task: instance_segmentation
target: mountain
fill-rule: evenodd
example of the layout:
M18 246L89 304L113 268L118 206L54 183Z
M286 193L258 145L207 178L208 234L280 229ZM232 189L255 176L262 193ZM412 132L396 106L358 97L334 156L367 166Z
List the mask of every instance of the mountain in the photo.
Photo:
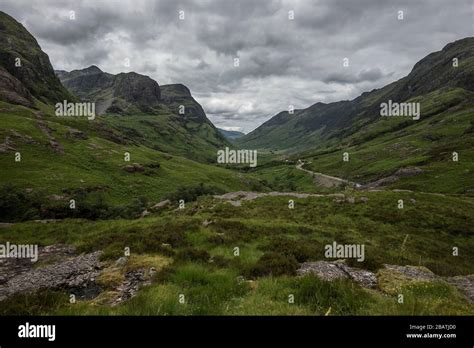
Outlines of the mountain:
M0 12L0 110L1 114L0 133L0 211L6 206L19 207L24 203L35 206L36 213L54 217L76 214L67 208L68 198L77 199L79 215L102 211L107 206L120 216L126 216L130 210L143 212L143 202L158 202L176 192L209 192L222 192L230 190L248 190L254 179L243 180L239 173L209 164L216 161L216 150L230 145L207 118L204 111L185 86L180 84L160 86L149 77L134 73L109 74L94 66L81 70L54 72L48 58L25 28L8 15ZM85 117L63 117L55 115L55 103L65 101L94 101L100 106L101 114L92 119ZM27 209L16 218L31 219ZM21 57L21 67L14 67L15 57ZM61 84L59 77L70 90Z
M141 75L133 72L127 73L122 73L115 75L103 72L97 66L91 66L81 70L75 70L70 72L62 71L56 72L62 83L68 90L83 100L94 102L96 103L96 109L98 114L111 113L128 114L141 112L146 113L152 112L159 107L161 100L161 91L158 83L147 76Z
M294 153L312 148L335 144L359 132L366 132L375 123L380 122L380 104L388 101L401 102L426 95L442 88L451 89L459 88L466 91L474 91L474 38L466 38L446 45L441 51L432 53L417 63L408 76L401 79L380 89L365 93L351 101L343 101L332 103L317 103L305 109L297 110L292 115L285 111L279 113L253 131L238 140L238 144L244 147L277 150ZM453 58L458 58L459 67L453 67Z
M467 55L461 62L461 74L440 83L436 82L442 70L429 78L430 62L425 81L442 87L416 86L421 93L409 99L423 105L421 121L376 118L377 100L385 100L386 96L405 98L403 86L361 97L360 101L316 105L305 112L297 111L306 123L294 130L294 140L282 131L283 149L306 149L283 160L276 156L258 153L258 167L215 166L216 149L228 143L207 118L204 111L183 84L161 86L148 77L133 73L109 75L95 66L71 72L56 72L80 100L91 100L101 106L101 114L94 118L55 115L55 102L70 95L50 73L41 76L39 63L29 67L34 74L25 80L9 71L6 63L0 63L0 241L38 246L38 263L13 258L0 261L0 315L297 315L473 315L474 225L472 189L474 164L474 98L468 82ZM397 188L419 189L424 192L392 190L354 190L351 186L322 189L310 169L360 182L377 179L377 175L405 176ZM327 258L327 246L337 245L363 245L361 258ZM272 127L284 129L292 119L283 114L270 122ZM78 294L78 304L70 304L70 293ZM18 48L22 57L28 56L28 46ZM316 116L320 113L333 116L333 122ZM177 302L180 293L187 297L184 306ZM405 305L397 303L399 293L405 294ZM287 294L294 294L296 302L289 306ZM348 162L341 161L344 151L351 155ZM45 89L49 96L34 89L41 84ZM459 162L451 159L454 151L459 152ZM123 258L124 250L131 250L131 256ZM234 257L237 245L242 257ZM41 51L30 60L45 56ZM428 194L428 190L446 193ZM310 137L318 132L324 137Z
M230 141L233 141L245 135L246 134L238 131L231 131L218 128L218 130L224 137Z
M203 109L192 96L188 88L182 85L159 86L157 82L149 77L132 72L114 75L102 71L95 66L80 70L54 72L48 57L41 49L36 40L22 25L4 12L0 12L0 100L33 108L38 108L37 102L53 106L56 102L85 100L95 102L97 115L108 114L125 116L121 119L111 118L104 118L89 127L107 135L120 142L131 141L143 144L157 150L182 155L209 162L215 159L216 150L229 144L207 118Z
M187 120L193 120L197 122L206 122L212 124L208 119L201 105L193 98L189 89L185 86L181 84L170 84L161 86L162 90L162 99L163 103L167 105L173 112L181 115L179 110L181 105L185 107L182 117Z
M48 56L41 49L36 40L23 26L10 16L5 13L0 11L0 99L8 101L12 103L33 107L35 98L43 103L54 103L65 100L75 100L75 98L64 88L55 74Z
M71 92L83 100L95 102L99 114L111 113L116 114L130 114L139 113L158 114L162 111L162 105L166 105L171 110L185 119L199 122L210 123L201 106L192 96L190 90L182 84L176 84L159 86L157 82L149 77L133 72L114 75L102 71L96 65L83 69L69 72L61 70L55 72L63 85ZM180 113L180 105L185 106Z
M78 96L81 100L95 102L97 113L101 115L120 115L120 117L105 117L108 127L113 128L122 133L128 138L157 150L183 155L195 159L210 162L215 160L215 154L218 149L229 145L225 139L208 119L201 105L193 98L189 89L182 84L160 85L150 77L131 72L114 75L103 71L96 66L91 66L85 69L70 71L56 71L57 76L70 92Z
M263 149L282 153L294 160L300 159L305 162L305 169L346 179L370 187L384 187L432 192L468 194L474 193L474 118L474 38L466 38L448 44L441 51L430 54L417 63L407 76L382 88L364 93L353 100L330 103L317 103L305 109L297 110L291 115L287 112L281 112L250 133L236 141L238 147ZM418 103L420 107L420 117L417 121L410 117L380 117L381 105L390 102ZM349 156L347 161L343 161L343 154ZM458 58L458 64L453 64L453 58Z

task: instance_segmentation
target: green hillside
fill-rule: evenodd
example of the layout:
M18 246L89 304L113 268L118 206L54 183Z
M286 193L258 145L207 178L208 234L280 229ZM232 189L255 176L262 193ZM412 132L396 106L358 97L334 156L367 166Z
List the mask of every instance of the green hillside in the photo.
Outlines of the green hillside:
M107 74L95 66L69 72L55 71L27 29L0 11L0 49L0 243L37 244L41 253L37 263L6 259L0 263L0 315L470 315L474 315L474 271L473 162L474 101L473 76L474 38L459 40L420 61L408 77L349 101L327 104L319 103L291 115L280 113L253 132L235 141L245 149L259 148L257 166L216 164L216 151L231 145L210 121L187 87L181 84L163 85L140 73ZM379 117L380 103L388 100L421 103L421 119ZM97 103L96 118L55 115L55 103L64 99ZM324 249L333 243L366 247L362 261L352 257L327 257ZM27 73L11 68L12 51L24 57ZM449 66L453 56L459 57L459 67ZM71 293L78 298L70 303ZM453 161L453 151L460 156ZM345 151L350 157L343 161Z
M443 50L429 55L416 64L409 75L380 89L365 93L351 101L342 101L328 104L322 103L317 103L306 109L296 110L293 115L285 111L278 114L247 135L237 140L239 146L250 148L256 148L294 153L315 147L322 148L348 142L347 138L353 138L357 132L361 135L369 133L374 137L378 135L373 131L374 122L381 122L390 123L389 118L380 118L380 104L389 100L396 102L404 102L427 95L438 90L442 92L458 88L468 91L474 91L474 38L466 38L446 45ZM426 109L422 108L420 123L432 116L434 111L430 108ZM458 104L463 108L463 98L447 98L451 104L445 106L454 107ZM403 128L417 122L409 122L405 117L405 122L399 126ZM458 66L453 66L453 58L458 58ZM436 98L442 99L443 95Z
M230 191L248 188L248 180L242 180L237 173L226 169L189 160L184 157L171 155L158 151L128 137L125 133L134 130L140 131L140 121L147 118L118 118L114 116L101 116L93 121L48 115L48 113L0 102L0 107L3 111L0 132L0 138L5 140L1 148L0 159L2 163L0 173L1 182L12 186L24 193L47 195L57 194L63 198L51 203L67 206L69 198L82 193L89 197L102 196L110 203L123 204L139 197L145 197L156 203L182 186L195 186L201 183L208 184L221 191ZM21 162L15 162L15 155L18 151L21 155ZM125 152L130 153L130 162L125 161Z
M261 149L287 155L294 161L302 158L307 169L347 179L365 185L388 177L392 177L378 186L436 192L472 193L474 189L473 169L474 155L472 150L474 118L474 38L466 38L447 45L443 50L429 55L416 64L408 76L381 89L365 93L353 100L328 104L318 103L307 109L295 111L294 115L283 112L274 117L252 132L236 141L238 146ZM389 100L410 103L420 103L421 116L418 121L408 117L380 117L380 105ZM415 166L417 175L398 175L400 170L410 172ZM458 162L453 161L453 152L458 153ZM456 68L451 60L456 57L459 61ZM347 162L343 161L343 153L350 155Z

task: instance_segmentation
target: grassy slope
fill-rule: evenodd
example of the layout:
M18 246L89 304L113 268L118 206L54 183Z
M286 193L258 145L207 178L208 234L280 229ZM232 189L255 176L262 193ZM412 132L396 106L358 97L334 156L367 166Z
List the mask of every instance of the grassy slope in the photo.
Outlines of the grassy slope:
M411 100L420 102L422 112L421 121L414 121L403 118L381 118L363 131L357 133L345 140L346 146L335 146L328 150L309 152L297 157L313 162L306 167L315 171L346 178L363 184L392 174L401 167L417 166L424 170L422 174L397 181L390 187L432 192L457 193L471 193L474 188L473 176L474 166L473 134L474 108L474 93L461 89L449 89L430 93L429 95ZM452 162L452 154L455 150L459 155L459 162ZM348 152L350 156L349 162L343 162L342 157L343 152ZM404 122L404 128L399 127Z
M0 239L15 242L47 244L60 242L74 244L82 251L104 249L106 259L116 260L126 245L130 247L133 255L168 255L175 261L160 272L151 286L142 290L137 297L115 308L98 305L97 301L85 301L71 306L67 301L67 295L60 292L27 297L18 297L3 304L3 313L16 312L51 314L121 314L166 315L189 314L283 314L322 315L331 307L332 315L365 314L405 314L409 315L434 314L473 314L473 307L466 302L456 289L444 283L419 283L401 286L405 297L405 305L397 304L395 295L364 289L349 282L328 283L312 277L295 277L290 274L253 276L249 273L258 263L261 256L272 251L285 255L294 255L299 261L324 260L323 246L335 240L340 243L366 243L366 259L360 266L375 270L383 263L422 265L441 275L473 274L474 256L470 251L474 247L472 207L473 202L451 196L440 201L436 195L408 193L372 192L363 194L369 199L366 203L338 203L331 197L303 199L296 199L296 209L290 210L284 197L270 197L246 203L239 208L204 197L180 211L166 210L160 215L138 220L97 221L71 220L53 224L22 223L0 230ZM193 255L195 251L206 252L215 259L213 263L203 259L183 259L183 255ZM406 200L405 210L397 210L396 205L399 198ZM178 304L178 294L186 294L186 305ZM253 281L240 283L235 280L240 274ZM459 256L452 256L452 246L459 246ZM295 304L288 304L288 294L295 294ZM203 220L215 220L208 228L202 225ZM240 247L240 257L233 256L233 248ZM162 242L172 245L164 251ZM346 192L357 197L362 194Z
M271 252L297 256L299 262L324 259L323 246L335 240L340 243L366 243L366 261L360 266L375 270L383 263L422 265L441 275L473 274L474 255L470 251L474 247L472 211L473 201L468 197L439 196L419 193L385 192L346 192L350 196L367 196L368 203L336 203L333 198L296 199L296 209L288 210L288 197L270 197L246 203L238 208L203 197L196 203L189 203L183 211L166 210L158 215L146 219L105 221L69 220L52 224L20 223L0 230L0 240L45 245L61 242L77 245L80 251L104 250L104 258L113 260L120 256L125 246L130 246L134 255L158 257L171 254L174 262L159 274L153 285L141 291L137 297L115 308L99 305L97 300L70 305L64 292L49 292L16 297L2 304L2 313L7 314L244 314L323 314L331 307L332 314L448 314L472 314L473 310L456 289L443 283L406 285L401 289L406 297L406 306L397 305L395 296L363 289L350 282L328 283L312 277L297 278L290 274L252 276L251 270L257 267L262 256ZM38 128L36 116L29 109L2 104L1 108L10 109L2 114L2 137L12 134L11 129L33 138L39 144L31 145L16 137L12 137L14 145L22 154L22 162L14 163L12 151L1 155L1 181L51 193L61 193L62 188L105 186L106 197L112 202L121 203L143 194L156 202L167 193L174 192L178 186L206 182L227 191L246 189L259 179L261 188L286 191L317 191L310 176L295 169L293 164L274 163L275 155L262 156L261 167L244 174L224 168L202 164L177 156L170 156L137 143L119 144L110 140L110 134L90 125L90 121L43 116L55 137L64 148L65 154L60 156L53 151L45 134ZM124 151L130 151L133 161L143 165L159 162L160 168L151 169L151 175L124 172L122 168ZM191 251L208 252L216 261L182 258ZM89 135L87 141L66 136L69 127L80 129ZM470 117L453 114L459 122L453 122L453 134L464 128ZM104 122L123 122L140 129L140 123L134 124L132 119L110 119L106 115ZM235 278L241 275L252 278L252 282L238 283ZM177 300L180 293L186 294L187 304L181 305ZM398 199L405 200L405 210L396 209ZM451 253L453 246L459 246L460 256L454 257ZM295 304L287 304L288 294L295 294ZM240 247L241 257L233 257L234 246ZM207 228L201 224L205 220L216 221ZM172 250L163 247L163 243L171 244Z
M112 202L117 203L125 202L138 196L146 196L153 201L158 201L167 194L175 191L180 186L195 185L201 183L208 183L223 190L230 191L248 188L247 184L239 178L238 174L229 170L193 161L180 156L173 156L154 150L139 143L131 141L126 144L118 144L110 139L110 134L101 132L102 128L111 129L107 124L128 124L130 128L141 130L140 117L118 119L112 116L101 117L89 122L84 118L78 119L47 116L47 107L43 106L45 113L43 117L55 138L64 149L64 154L60 155L53 151L46 134L38 128L37 118L31 109L0 103L2 109L0 138L4 139L9 135L14 148L21 153L22 158L21 162L14 162L14 151L0 154L1 167L0 176L2 184L9 183L24 189L31 188L50 194L61 194L64 189L103 187L105 191L105 197ZM143 165L160 163L160 167L148 170L144 173L129 173L123 170L123 165L138 163ZM70 127L82 131L88 135L88 139L79 139L67 134ZM29 144L13 135L13 130L24 136L30 136L37 144ZM124 162L124 152L130 152L131 162ZM111 128L115 135L122 136L116 129ZM105 127L97 128L99 122L103 123Z

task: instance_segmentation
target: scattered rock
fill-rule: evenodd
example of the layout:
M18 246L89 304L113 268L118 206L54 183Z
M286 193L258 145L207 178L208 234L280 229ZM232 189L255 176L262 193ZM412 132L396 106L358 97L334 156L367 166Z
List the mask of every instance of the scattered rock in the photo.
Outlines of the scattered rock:
M135 296L139 290L140 286L143 286L151 284L151 281L146 279L145 274L145 270L143 269L127 272L125 275L125 281L116 288L115 290L118 294L114 300L113 298L111 305L115 306Z
M54 194L52 195L47 196L48 199L54 201L59 201L64 200L68 197L61 195Z
M156 162L154 163L145 164L147 165L145 166L152 169L156 169L160 168L161 164L160 166L160 163Z
M66 135L73 138L85 140L88 138L86 134L83 132L74 128L69 128Z
M49 223L54 223L60 221L62 221L62 219L41 219L39 220L33 220L34 222L46 224Z
M337 265L346 272L351 280L352 280L367 288L375 288L377 285L377 279L376 275L372 272L367 270L351 267L341 263Z
M149 276L152 277L157 273L157 272L155 267L151 267L149 270Z
M471 303L474 303L474 275L469 275L465 276L460 276L450 277L446 278L446 281L450 284L455 286L464 294L465 294Z
M159 209L164 207L170 204L172 202L168 199L165 200L160 202L151 207L151 209Z
M46 122L42 120L41 112L37 111L36 110L35 114L40 120L37 121L37 124L40 129L46 136L49 140L50 145L56 153L60 154L64 154L64 149L60 143L54 138L53 133L53 129L50 128Z
M228 201L228 202L234 206L241 206L241 201L247 201L254 200L258 198L269 196L287 196L299 198L318 197L344 197L344 194L334 193L336 194L312 194L306 193L284 192L274 192L264 193L260 192L240 191L231 192L221 195L214 195L214 198Z
M144 172L145 170L145 168L141 165L137 163L134 163L130 165L126 165L121 168L127 172L131 173Z
M207 219L203 221L202 225L206 227L215 222L214 220L207 220Z
M97 251L92 253L81 255L40 268L33 268L10 278L7 282L0 286L0 301L8 297L13 294L20 293L31 292L46 288L54 289L63 288L85 288L94 284L95 278L99 275L101 266L99 259L101 252Z
M94 299L98 303L106 305L116 305L136 295L141 285L150 285L152 276L158 272L154 266L143 266L137 269L127 270L129 259L121 256L114 264L100 262L99 259L102 252L98 251L77 256L75 247L63 244L57 244L39 248L38 263L34 263L29 259L0 258L0 302L12 295L19 293L29 293L44 289L63 289L76 295L77 299L88 300ZM113 288L108 288L112 284Z
M409 266L411 265L406 266L392 265L385 264L384 266L386 270L395 271L404 275L409 278L416 280L424 280L431 281L441 278L435 274L427 268L422 266Z
M304 262L297 271L298 275L314 274L320 278L327 281L332 281L336 279L349 279L367 288L373 288L377 287L377 278L374 272L366 270L348 266L342 261L335 261L331 262L327 261L319 261L315 262Z
M381 290L386 293L392 295L399 294L403 287L412 284L422 282L427 282L435 280L441 280L441 277L438 277L425 267L392 265L384 265L384 268L379 269L377 273L378 285Z
M340 268L338 266L336 263L324 261L318 261L316 262L304 262L301 266L297 271L297 275L305 275L310 273L315 275L324 280L329 281L342 278L348 278L346 272Z
M389 185L404 177L408 177L417 175L424 172L423 171L423 170L417 167L405 167L407 168L402 168L398 169L395 173L387 177L382 178L375 181L366 185L364 185L364 188L375 188Z
M16 147L15 149L13 142L11 140L10 136L6 136L5 140L3 144L0 144L0 153L6 153L10 151L16 151Z
M119 267L123 267L127 264L128 260L126 257L120 257L115 263L116 266Z

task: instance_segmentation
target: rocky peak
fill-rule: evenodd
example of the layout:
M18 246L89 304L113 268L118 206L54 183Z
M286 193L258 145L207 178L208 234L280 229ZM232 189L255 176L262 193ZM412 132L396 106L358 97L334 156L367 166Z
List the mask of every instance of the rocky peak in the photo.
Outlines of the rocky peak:
M91 65L91 66L82 70L83 73L86 74L93 74L102 73L102 70L96 66L95 65Z
M70 72L58 71L57 74L64 86L73 93L84 100L93 101L97 103L98 113L105 113L152 112L153 108L157 107L161 100L161 92L159 84L149 77L134 72L122 73L115 75L104 72L97 66L93 65L87 68L78 70L74 70Z

